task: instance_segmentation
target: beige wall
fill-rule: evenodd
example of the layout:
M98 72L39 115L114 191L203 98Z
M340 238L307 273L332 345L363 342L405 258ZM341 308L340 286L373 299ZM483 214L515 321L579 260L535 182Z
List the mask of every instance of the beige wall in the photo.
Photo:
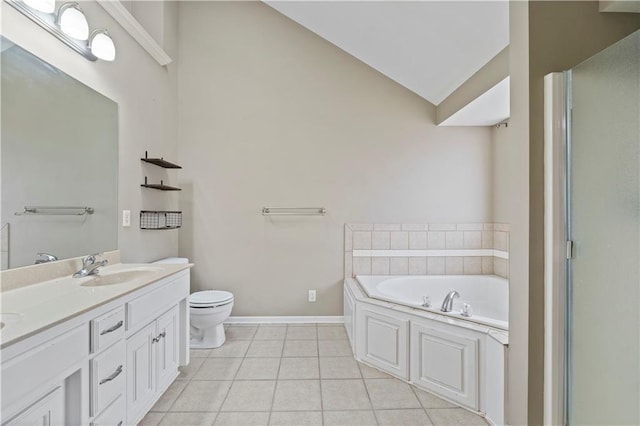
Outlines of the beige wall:
M89 62L5 3L1 1L1 31L3 35L37 56L118 103L119 113L119 173L118 196L119 208L132 210L132 228L118 228L118 243L124 262L149 261L160 257L177 254L177 231L141 231L138 226L138 214L141 209L175 209L178 204L178 195L140 189L145 173L152 179L161 178L170 182L177 177L141 164L139 159L147 149L151 154L163 156L168 159L177 158L177 87L176 64L161 68L95 1L83 1L81 6L88 18L91 28L108 28L117 46L117 57L115 62ZM167 3L165 17L165 49L176 59L176 4Z
M563 2L533 1L529 5L530 125L530 264L529 272L530 288L529 335L529 425L542 424L543 358L543 318L544 314L543 269L543 217L544 213L543 208L543 78L547 73L569 69L631 33L640 27L640 14L618 13L599 13L597 1L567 1Z
M185 225L180 234L180 253L196 262L192 274L193 289L215 288L232 290L236 297L233 315L341 315L342 307L344 223L426 223L487 222L491 217L491 159L490 130L485 128L436 128L434 106L260 2L184 2L179 5L180 74L179 123L180 139L181 185L186 188L181 206L185 211ZM328 209L327 217L265 218L260 213L263 206L322 206ZM318 290L318 303L307 303L307 289Z
M529 272L529 181L528 177L529 161L529 115L528 8L526 2L512 1L510 5L510 41L509 58L511 93L511 116L507 127L493 128L492 132L493 146L493 199L494 221L507 223L511 225L509 270L510 274L509 311L510 343L508 351L507 396L507 423L513 425L527 425L528 342Z

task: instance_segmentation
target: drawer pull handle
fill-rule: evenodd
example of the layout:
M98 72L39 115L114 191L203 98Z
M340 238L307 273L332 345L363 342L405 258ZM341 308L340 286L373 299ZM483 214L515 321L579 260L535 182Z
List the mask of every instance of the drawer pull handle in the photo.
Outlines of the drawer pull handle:
M122 320L118 322L118 323L111 327L102 331L100 334L101 336L107 334L116 330L123 326L123 322Z
M152 343L156 343L160 341L160 340L166 336L166 332L162 332L162 333L152 339Z
M123 421L122 420L116 425L118 426L122 426L123 425Z
M101 385L108 382L113 380L122 373L123 369L123 365L119 365L114 373L109 376L108 377L101 380L100 380L99 384Z

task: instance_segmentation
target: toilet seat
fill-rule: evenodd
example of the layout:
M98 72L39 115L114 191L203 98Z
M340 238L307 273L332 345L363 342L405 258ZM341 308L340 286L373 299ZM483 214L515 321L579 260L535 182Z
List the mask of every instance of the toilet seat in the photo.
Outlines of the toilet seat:
M233 302L234 297L232 293L226 291L211 290L201 291L190 294L189 301L190 307L195 308L209 308L223 306Z

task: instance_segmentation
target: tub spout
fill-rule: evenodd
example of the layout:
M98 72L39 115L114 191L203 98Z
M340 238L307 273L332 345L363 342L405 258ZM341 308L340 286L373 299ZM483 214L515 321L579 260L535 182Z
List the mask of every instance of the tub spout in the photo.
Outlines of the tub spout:
M458 292L454 290L454 291L449 292L446 296L443 302L441 309L442 312L451 312L453 309L453 302L454 298L456 298L460 296Z

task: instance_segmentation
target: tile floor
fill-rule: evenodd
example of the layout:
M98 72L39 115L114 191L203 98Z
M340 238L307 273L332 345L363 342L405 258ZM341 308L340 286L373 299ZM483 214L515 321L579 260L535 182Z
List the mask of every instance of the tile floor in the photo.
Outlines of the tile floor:
M227 341L221 348L210 350L192 350L190 365L182 369L179 377L170 387L143 420L140 425L328 425L487 425L484 419L445 401L354 360L343 326L319 324L287 325L227 325Z

